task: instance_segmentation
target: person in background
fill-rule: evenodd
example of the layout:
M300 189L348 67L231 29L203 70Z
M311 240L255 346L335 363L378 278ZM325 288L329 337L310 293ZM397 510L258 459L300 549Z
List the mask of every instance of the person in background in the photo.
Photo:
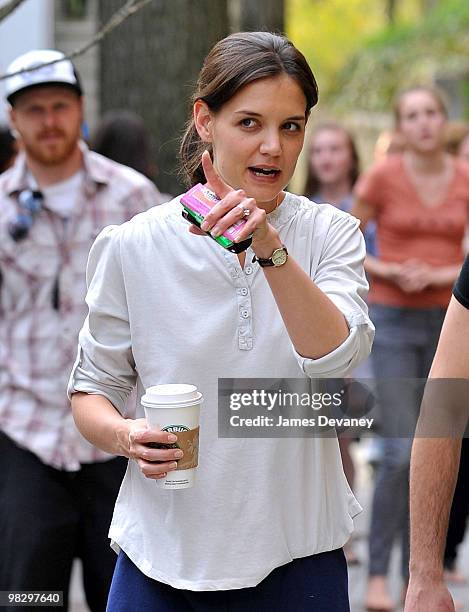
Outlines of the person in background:
M0 174L7 170L13 164L18 152L18 148L17 141L12 134L10 128L6 126L0 126Z
M63 591L66 611L70 575L74 558L81 558L86 599L91 612L103 612L116 559L106 543L114 503L127 462L93 447L83 439L74 424L66 391L68 374L75 358L77 337L86 314L84 298L86 292L85 269L89 249L103 226L125 222L138 213L160 202L160 193L143 175L89 151L80 138L84 102L80 80L72 63L56 50L33 50L17 58L7 69L6 90L11 125L21 138L22 148L13 166L0 177L0 520L2 539L0 550L0 591Z
M126 110L107 111L103 116L91 140L90 148L100 154L117 162L133 168L153 181L157 174L157 166L152 155L151 139L143 119L134 112Z
M412 450L410 481L410 517L411 521L410 578L405 605L405 612L454 612L455 606L445 582L443 561L445 545L445 538L453 495L458 476L461 448L461 437L468 424L469 344L469 256L465 262L455 286L429 376L426 393L419 422L422 433L415 437ZM446 422L440 430L438 423L442 420ZM468 476L466 471L466 485Z
M444 141L447 113L443 99L437 90L429 87L414 87L403 92L397 97L394 109L396 128L405 140L405 151L401 154L391 155L375 165L361 177L355 188L357 201L352 210L365 227L370 220L376 220L378 257L368 256L364 265L371 277L370 312L377 329L376 338L371 357L375 375L381 382L392 379L421 380L428 375L453 285L463 260L463 240L468 220L469 200L469 175L466 165L446 152ZM378 396L383 424L383 457L378 468L373 502L369 544L370 564L365 606L370 610L392 610L394 606L386 581L393 542L398 534L401 538L402 552L401 569L405 589L408 575L408 474L411 445L411 424L416 421L422 395L416 384L400 384L396 394L396 384L378 384ZM402 432L400 423L407 423Z
M314 128L309 140L309 151L306 180L303 190L303 195L318 203L329 203L346 212L350 212L353 202L353 188L359 176L360 166L358 151L352 135L344 126L334 122L321 123ZM355 467L350 447L354 439L347 434L339 436L339 442L344 469L349 485L353 490L355 481ZM371 222L365 230L365 240L367 253L376 254L375 237L375 229ZM343 547L348 564L354 564L359 562L351 540ZM362 378L370 378L371 374L368 360L361 365L353 375Z
M397 130L384 130L377 137L374 148L374 162L380 162L390 155L398 154L402 154L405 147L405 143L402 134ZM377 435L369 440L367 451L368 462L375 475L377 466L383 455L382 441L381 436ZM375 431L379 432L380 422L380 407L378 403L375 408ZM374 221L370 221L365 228L365 235L370 227L373 227L375 242L375 252L369 254L377 256L376 243L376 225ZM369 363L372 363L370 358Z
M353 202L353 188L359 176L360 166L358 151L351 133L343 126L337 123L328 122L318 125L312 132L309 143L309 151L306 180L303 190L303 195L318 203L329 203L346 212L350 212ZM376 255L375 230L371 222L365 231L365 241L368 254Z

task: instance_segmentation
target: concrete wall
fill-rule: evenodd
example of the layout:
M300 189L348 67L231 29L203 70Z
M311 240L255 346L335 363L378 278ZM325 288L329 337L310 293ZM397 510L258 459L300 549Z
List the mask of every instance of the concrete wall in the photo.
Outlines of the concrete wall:
M54 48L53 27L53 17L54 7L53 0L26 0L18 9L0 23L0 73L4 74L8 65L19 55L35 48ZM0 122L5 122L7 118L6 112L7 108L4 99L4 84L0 80ZM4 4L3 0L0 0L0 6Z

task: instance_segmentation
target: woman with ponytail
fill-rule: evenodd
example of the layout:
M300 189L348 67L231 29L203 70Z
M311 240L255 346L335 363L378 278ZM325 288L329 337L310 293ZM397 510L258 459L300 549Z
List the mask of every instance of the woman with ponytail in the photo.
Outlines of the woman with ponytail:
M363 269L365 249L357 221L346 213L286 192L304 141L305 125L318 96L315 79L304 57L286 38L265 32L235 33L217 43L205 59L192 102L192 114L181 144L181 164L189 187L202 182L219 198L200 227L187 226L179 197L134 218L130 223L102 231L89 256L88 318L80 335L79 354L69 385L75 421L82 434L97 447L130 458L109 533L114 547L120 551L108 602L109 612L141 610L226 610L348 612L347 568L341 547L349 538L359 506L346 482L336 437L280 437L266 427L256 438L219 438L218 378L298 378L309 388L311 378L343 376L369 353L373 332L365 304L367 284ZM128 395L136 384L138 398L152 384L194 383L205 397L201 412L199 463L195 487L178 491L160 490L154 482L176 468L179 455L168 444L168 433L148 427L139 403L136 418L129 418L125 408ZM246 222L236 239L238 246L250 238L251 246L236 255L212 240L242 218Z

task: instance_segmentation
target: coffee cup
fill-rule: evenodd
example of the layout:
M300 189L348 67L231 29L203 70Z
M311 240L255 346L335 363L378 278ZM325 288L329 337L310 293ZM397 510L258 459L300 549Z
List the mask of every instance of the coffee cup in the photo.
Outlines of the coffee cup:
M202 394L198 391L196 386L188 384L163 384L149 387L146 391L141 400L149 427L160 429L169 433L173 433L178 437L176 442L157 446L164 448L180 448L184 454L178 462L178 467L174 470L167 473L166 477L156 480L157 486L164 489L182 489L192 487L195 482L198 459L200 406L203 401Z

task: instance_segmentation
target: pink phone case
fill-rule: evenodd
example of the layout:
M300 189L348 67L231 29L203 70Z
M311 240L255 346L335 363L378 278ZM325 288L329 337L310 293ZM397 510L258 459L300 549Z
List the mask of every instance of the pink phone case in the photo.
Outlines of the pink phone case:
M193 187L185 194L181 197L181 201L184 205L204 218L215 204L221 200L216 195L216 194L205 186L199 183ZM246 223L245 219L240 219L221 234L233 242Z

